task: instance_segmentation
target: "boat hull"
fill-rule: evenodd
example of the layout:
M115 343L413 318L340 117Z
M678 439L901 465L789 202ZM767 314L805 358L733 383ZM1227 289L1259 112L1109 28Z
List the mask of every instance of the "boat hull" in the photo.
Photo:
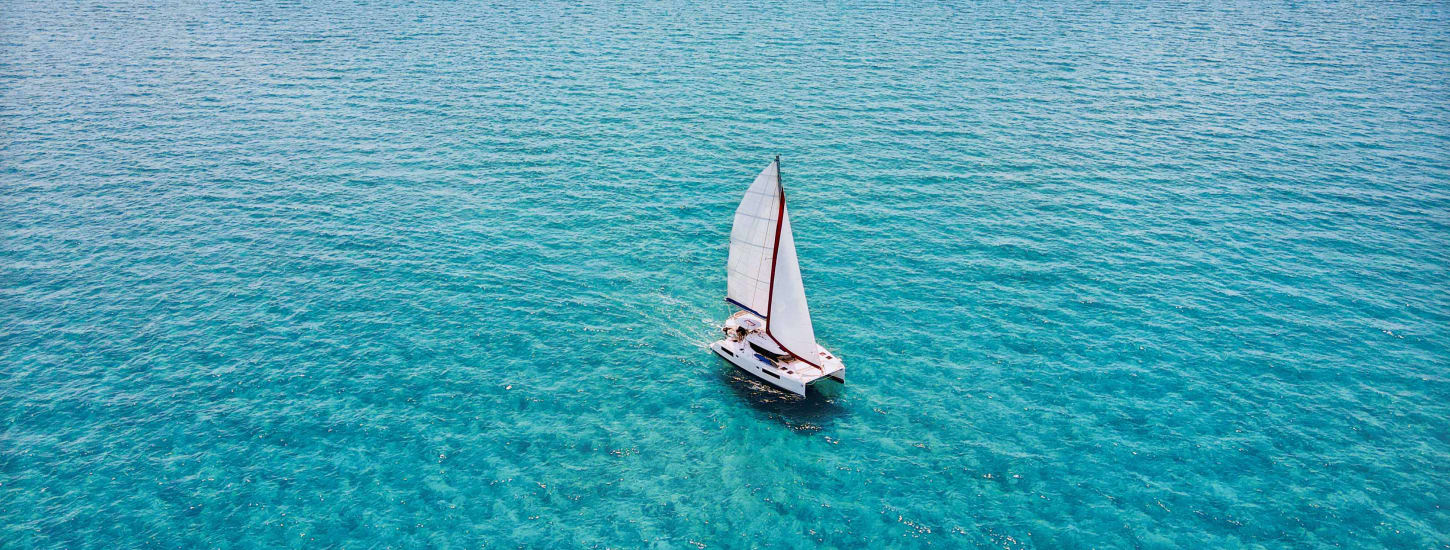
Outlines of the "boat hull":
M710 347L716 354L759 379L785 391L804 396L808 385L825 378L831 378L844 382L844 366L838 367L824 374L817 369L807 366L800 369L791 367L793 363L778 364L751 351L745 342L723 339L712 343Z

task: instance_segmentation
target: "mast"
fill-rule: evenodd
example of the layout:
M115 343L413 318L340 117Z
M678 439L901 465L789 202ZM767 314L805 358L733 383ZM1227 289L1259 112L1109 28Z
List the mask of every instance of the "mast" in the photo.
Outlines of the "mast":
M774 295L777 261L779 253L779 244L785 208L785 197L781 180L779 155L775 156L775 161L777 180L777 189L780 196L778 213L776 219L774 238L771 253L771 262L770 279L768 285L769 290L767 299L766 324L766 333L770 336L769 323L770 312L773 308ZM781 349L786 349L782 344ZM777 339L777 345L781 345Z

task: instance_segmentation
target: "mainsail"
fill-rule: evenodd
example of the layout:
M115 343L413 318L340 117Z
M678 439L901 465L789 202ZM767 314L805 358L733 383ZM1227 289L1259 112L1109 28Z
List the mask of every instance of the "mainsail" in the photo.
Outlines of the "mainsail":
M755 179L736 211L732 229L728 268L727 300L766 319L766 332L783 350L808 363L819 367L817 348L805 295L783 190L779 174L778 157Z

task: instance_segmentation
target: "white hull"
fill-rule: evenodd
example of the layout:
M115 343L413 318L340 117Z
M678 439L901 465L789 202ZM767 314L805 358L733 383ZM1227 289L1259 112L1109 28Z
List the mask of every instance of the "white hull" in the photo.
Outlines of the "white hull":
M832 378L844 383L844 366L840 360L818 345L817 349L819 368L796 359L777 361L765 357L752 348L746 338L731 339L727 337L710 344L710 348L718 355L757 378L789 392L804 396L808 385L825 378ZM741 312L731 318L726 327L727 333L735 328L737 320L745 313Z

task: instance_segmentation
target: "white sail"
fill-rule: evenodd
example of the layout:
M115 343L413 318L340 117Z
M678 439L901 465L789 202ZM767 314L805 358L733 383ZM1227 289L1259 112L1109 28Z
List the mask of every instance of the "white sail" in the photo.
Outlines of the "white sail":
M781 208L777 164L773 162L760 173L747 191L736 211L731 236L728 266L728 280L727 299L765 318L769 307L771 269L777 224Z
M821 366L807 303L787 208L783 213L781 232L777 249L772 297L767 320L767 331L786 351L812 365Z
M784 350L813 365L820 364L788 216L779 179L778 162L772 162L754 181L737 209L732 229L728 271L727 299L765 318L767 332Z

